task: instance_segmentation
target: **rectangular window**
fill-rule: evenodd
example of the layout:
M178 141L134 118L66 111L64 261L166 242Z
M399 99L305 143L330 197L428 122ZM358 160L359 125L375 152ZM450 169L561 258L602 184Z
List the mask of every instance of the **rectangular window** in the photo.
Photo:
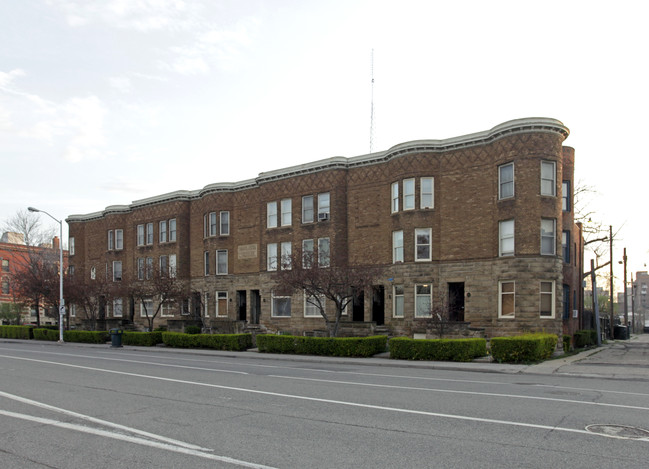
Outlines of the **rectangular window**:
M216 316L228 316L228 291L216 291Z
M271 315L274 317L291 317L291 296L276 296L274 292L271 292Z
M144 225L140 224L142 225L137 225L137 245L142 247L145 243L145 234Z
M571 212L571 191L570 193L571 186L570 181L562 181L562 210L565 212Z
M148 245L152 245L153 243L154 236L153 223L147 223L146 226L146 244Z
M281 202L281 226L290 226L292 222L292 199L282 199Z
M318 238L318 263L319 267L330 267L330 242L329 238Z
M203 296L204 299L202 304L204 315L205 317L209 317L209 306L210 296L208 292L205 292Z
M556 196L556 163L552 161L541 161L541 195L552 196Z
M432 284L416 284L415 287L415 318L424 318L431 317L432 313Z
M221 211L220 214L220 235L222 236L226 236L230 234L230 215L229 211Z
M277 202L268 202L267 205L267 228L274 228L278 226L277 213Z
M147 257L146 260L145 273L145 277L147 280L151 278L154 272L153 269L153 258L151 257Z
M176 219L173 219L169 220L169 240L170 242L174 242L177 240L176 235Z
M514 220L499 221L499 256L513 256L515 253L515 225Z
M407 179L403 181L403 210L411 210L415 208L415 179Z
M169 270L169 260L168 256L164 255L160 256L159 263L160 271L160 275L165 278L168 274Z
M501 281L499 284L499 317L504 318L513 318L515 315L515 281Z
M282 242L280 246L281 257L280 264L280 268L283 270L290 270L292 266L292 246L291 242Z
M160 313L161 317L172 317L174 316L174 312L178 310L178 309L176 301L172 300L168 300L161 304L161 309Z
M68 271L70 276L74 276L75 270L75 266L73 265L69 265L68 267Z
M140 315L141 317L145 317L152 316L155 311L154 312L153 298L151 297L144 297L140 302Z
M208 215L208 236L216 236L217 234L217 216L216 212L210 212Z
M556 219L541 219L541 255L556 255L556 239L555 235Z
M170 255L169 256L169 275L172 279L176 277L177 268L176 259L176 254L172 254Z
M327 221L330 217L330 193L324 193L318 194L318 221Z
M113 300L113 317L122 317L123 315L123 307L122 298L117 298Z
M217 275L224 275L228 274L228 250L217 250L216 255L217 253L217 272L216 270Z
M404 285L393 285L393 317L398 318L404 318Z
M167 220L163 220L159 222L159 242L162 243L166 243L167 241L168 230L167 229Z
M137 276L138 280L144 280L145 263L145 259L143 258L138 258L137 261Z
M400 183L396 182L391 184L391 213L395 213L399 211L399 184Z
M569 264L570 262L570 232L568 231L563 231L562 234L562 249L563 259L565 263Z
M72 317L76 317L76 306L75 304L71 304L69 308L71 318Z
M403 231L394 231L393 234L393 263L404 262L404 254L403 235Z
M113 281L121 281L122 279L122 262L120 261L113 261L112 266L113 264Z
M555 313L554 302L554 281L544 281L540 283L540 316L543 318L554 318Z
M210 275L210 260L209 251L205 251L204 254L204 275L206 276Z
M312 195L302 196L302 223L312 223L314 220L314 198Z
M304 317L322 317L320 305L324 311L325 307L325 298L323 295L311 296L304 293Z
M430 209L434 208L434 178L430 177L425 177L420 179L420 209Z
M432 228L416 228L415 231L415 261L431 261L431 240Z
M303 268L310 268L314 259L314 243L313 239L305 239L302 243L302 256Z
M499 166L499 199L510 198L514 196L514 164L512 163Z
M7 259L2 259L2 271L5 272L9 272L9 260Z
M570 319L570 286L565 284L563 284L563 315L562 319L567 320L565 319Z
M116 229L115 232L115 249L118 250L123 250L124 245L123 230L121 229Z
M75 241L74 237L69 237L69 255L74 255L75 253Z
M276 271L278 267L278 260L277 258L278 254L277 250L278 248L277 243L271 243L267 245L267 271Z
M108 250L114 250L114 241L113 230L108 230Z
M2 294L7 295L10 293L10 286L8 280L4 279L3 279L2 284Z

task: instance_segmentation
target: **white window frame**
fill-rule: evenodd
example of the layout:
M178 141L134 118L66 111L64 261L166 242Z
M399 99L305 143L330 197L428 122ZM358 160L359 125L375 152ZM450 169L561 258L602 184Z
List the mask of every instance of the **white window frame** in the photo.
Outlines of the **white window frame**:
M420 180L420 209L434 209L434 177L422 177Z
M169 257L169 277L172 278L176 278L177 272L177 261L176 254L170 254Z
M280 215L281 221L280 219L281 226L291 226L292 222L292 199L288 198L286 199L282 199L280 203L281 211Z
M509 198L513 198L515 194L515 171L514 162L505 164L498 166L498 179L499 183L498 188L498 196L499 200L501 200ZM509 168L511 168L511 179L503 177L503 171Z
M75 238L73 237L69 237L69 246L68 255L70 255L70 256L75 254Z
M556 255L556 219L542 218L541 223L540 235L541 239L540 254L543 255ZM544 249L544 240L547 244L548 240L551 240L551 250L549 251ZM547 230L549 224L553 225L552 226L552 231Z
M218 317L228 317L228 291L215 291L215 315ZM220 304L220 300L223 300L224 307L222 308L219 307Z
M216 250L216 275L228 275L228 250Z
M499 222L499 256L504 257L515 256L515 219L510 219L508 220L503 220ZM508 246L511 245L511 248Z
M393 285L392 289L393 307L393 318L403 318L405 313L405 304L404 300L405 296L405 290L404 285Z
M404 263L404 246L403 229L398 231L392 231L392 245L393 263Z
M282 318L290 318L292 313L291 308L291 296L283 296L275 295L274 291L271 291L271 317ZM288 314L277 314L276 300L279 301L288 301Z
M414 289L415 302L414 303L414 318L428 318L432 317L433 297L432 299L433 287L432 283L426 283L424 284L415 284ZM428 302L428 307L422 308L420 301L427 298ZM430 290L428 293L419 293L419 287L426 288Z
M153 244L154 234L153 224L154 223L150 222L146 224L146 243L147 245L151 245Z
M217 216L216 212L210 212L207 219L208 225L207 236L212 237L217 235Z
M292 267L292 244L289 240L289 242L281 242L280 247L280 256L279 261L278 268L284 270L290 270Z
M416 228L414 232L415 238L415 251L414 253L416 262L424 262L432 260L432 228ZM422 247L428 246L428 257L420 257L419 252L420 245ZM428 244L419 243L419 235L428 235Z
M415 178L410 178L403 180L403 210L415 210Z
M552 161L541 161L541 174L540 183L541 187L540 191L541 195L546 196L556 196L556 162ZM549 176L548 172L552 172Z
M221 211L220 214L220 235L223 236L229 236L230 234L230 212L228 211Z
M160 310L160 316L163 317L174 317L174 311L177 310L178 305L176 301L172 300L168 300L162 304Z
M309 303L308 299L314 295L308 295L305 291L303 295L304 299L304 318L321 318L323 317L320 311L316 305ZM318 295L325 311L326 314L326 297L323 295Z
M267 228L276 228L278 225L278 220L277 201L267 202Z
M161 255L159 258L159 271L161 276L168 276L169 272L169 256L165 255Z
M115 235L115 250L123 250L124 244L123 229L117 229L114 231Z
M147 317L147 314L150 318L154 313L154 306L153 297L146 297L139 300L141 301L137 302L139 303L140 313L140 317ZM150 304L150 308L146 308L146 314L145 311L144 304L142 303L145 303Z
M209 306L210 296L209 292L204 292L203 296L203 300L202 304L204 317L209 317Z
M112 302L112 316L115 318L119 318L123 317L123 299L121 298L114 298Z
M169 219L169 238L168 236L169 242L175 242L177 239L177 225L175 217L174 219Z
M278 271L278 243L268 243L267 246L267 271Z
M138 258L137 261L137 276L138 280L144 280L145 276L145 259L143 258Z
M114 244L114 239L113 230L108 230L107 235L108 246L107 247L108 250L111 251L115 249Z
M498 317L501 318L510 319L515 318L516 300L516 290L515 281L509 280L504 280L498 282ZM505 295L512 295L512 309L511 313L503 314L503 300ZM505 291L504 286L507 285L512 287L512 291Z
M146 257L145 262L145 279L150 280L154 272L153 271L153 258L151 257Z
M167 227L167 220L162 220L160 221L159 222L159 243L166 243L168 234Z
M391 184L391 213L397 213L399 210L399 182L395 182Z
M72 317L76 317L76 304L71 304L70 306L69 304L69 308L70 316Z
M571 245L570 247L571 242L570 238L571 233L567 230L562 230L562 254L563 262L570 265L571 259Z
M121 281L123 277L122 262L123 261L114 261L112 262L113 282L120 281ZM118 270L117 266L119 266Z
M311 267L310 263L314 260L315 245L313 239L306 239L302 241L302 264L303 268L309 268Z
M144 246L145 244L145 233L144 224L140 224L138 225L137 226L137 246Z
M330 240L327 236L326 238L318 238L318 266L324 268L330 267L331 261L331 251Z
M314 223L314 196L312 195L302 196L302 223Z
M324 221L329 219L331 214L330 213L330 207L331 201L329 192L328 192L318 194L318 221Z
M566 212L570 212L572 208L571 205L571 180L563 180L562 183L562 211Z
M555 281L541 281L539 284L539 312L540 318L545 319L554 319L556 314L555 307ZM551 310L549 315L543 315L543 299L548 295L550 296ZM551 291L544 291L544 283L547 288L549 284Z

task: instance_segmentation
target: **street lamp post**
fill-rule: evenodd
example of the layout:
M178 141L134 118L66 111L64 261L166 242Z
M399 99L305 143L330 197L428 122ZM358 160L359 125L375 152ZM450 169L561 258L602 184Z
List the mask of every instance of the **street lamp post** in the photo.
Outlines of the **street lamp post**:
M59 250L59 259L60 257L59 272L60 285L59 292L59 342L63 344L64 340L63 337L65 308L63 292L63 272L64 268L63 263L63 250L62 241L63 229L62 220L57 219L47 212L33 207L28 207L29 212L40 212L46 214L60 225Z

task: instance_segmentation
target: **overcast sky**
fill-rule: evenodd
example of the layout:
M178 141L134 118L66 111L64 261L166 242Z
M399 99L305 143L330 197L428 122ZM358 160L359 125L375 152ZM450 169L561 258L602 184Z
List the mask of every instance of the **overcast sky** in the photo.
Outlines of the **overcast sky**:
M644 207L649 166L646 141L649 106L647 52L649 31L640 1L438 1L322 0L0 0L0 137L1 179L0 222L32 204L60 219L180 189L195 190L216 182L232 182L253 178L262 172L336 156L355 156L369 153L372 53L374 49L374 151L380 151L410 140L448 138L485 130L512 119L539 116L560 119L572 131L565 144L576 149L576 179L598 191L587 203L594 219L619 230L615 254L616 270L624 246L628 247L629 270L645 270L649 257L649 218Z

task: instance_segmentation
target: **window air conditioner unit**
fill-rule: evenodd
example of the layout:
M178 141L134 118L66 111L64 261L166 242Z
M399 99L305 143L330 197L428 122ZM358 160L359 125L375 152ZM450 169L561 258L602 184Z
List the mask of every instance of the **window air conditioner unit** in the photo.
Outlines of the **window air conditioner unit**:
M324 221L329 219L329 213L319 213L318 216L318 221Z

